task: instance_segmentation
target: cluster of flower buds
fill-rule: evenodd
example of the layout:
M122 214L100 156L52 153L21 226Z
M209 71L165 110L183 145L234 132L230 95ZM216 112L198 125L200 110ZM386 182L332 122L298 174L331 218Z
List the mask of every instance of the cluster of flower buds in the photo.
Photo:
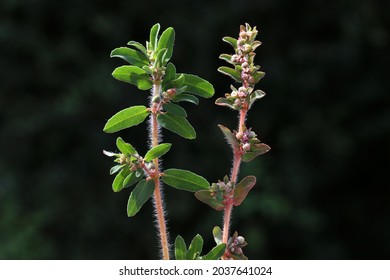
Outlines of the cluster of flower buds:
M251 128L247 129L248 128L244 127L242 132L240 132L234 131L235 135L235 136L241 148L244 152L247 152L251 150L251 146L252 144L256 144L260 142L256 137L257 137L256 133L251 130Z
M254 60L255 54L254 52L257 47L261 45L261 42L255 40L258 32L254 26L253 30L247 23L245 26L241 25L240 28L239 39L238 37L237 44L236 53L231 57L231 61L240 68L241 72L241 78L243 82L243 87L247 88L251 85L256 84L257 80L254 76L256 74L260 67L254 65Z
M227 257L231 259L243 259L247 258L243 255L243 251L242 248L246 246L247 244L244 237L240 236L239 237L237 232L235 232L233 236L229 238L227 245L227 249L225 255Z
M223 180L224 181L218 180L218 183L213 183L210 188L212 197L217 197L218 200L223 201L228 198L228 197L234 188L234 183L230 181L228 177L226 175Z

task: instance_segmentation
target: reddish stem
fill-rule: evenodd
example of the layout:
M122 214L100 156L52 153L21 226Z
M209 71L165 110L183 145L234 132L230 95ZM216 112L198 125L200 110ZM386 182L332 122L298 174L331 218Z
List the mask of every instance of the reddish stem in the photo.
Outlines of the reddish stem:
M229 230L230 226L231 214L233 207L233 198L234 190L233 189L229 195L230 198L226 199L225 203L224 216L223 237L222 242L227 244L229 236ZM234 158L233 160L233 164L230 181L236 184L240 167L242 155L243 153L241 147L233 149ZM238 132L243 132L245 125L246 115L248 110L245 108L240 110L239 123L238 128Z
M155 167L155 174L158 175L152 178L155 184L154 196L154 200L155 212L157 220L157 227L159 232L161 251L162 249L162 255L164 260L169 260L169 247L164 208L163 203L161 186L159 176L159 162L158 157L152 161ZM156 112L152 112L151 117L151 147L156 147L159 143L159 129L157 120L157 116ZM154 96L159 95L161 90L161 80L154 81L153 94Z

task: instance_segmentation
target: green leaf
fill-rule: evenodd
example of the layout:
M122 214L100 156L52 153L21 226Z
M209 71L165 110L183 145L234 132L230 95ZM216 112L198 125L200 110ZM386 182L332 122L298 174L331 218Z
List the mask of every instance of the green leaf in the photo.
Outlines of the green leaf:
M152 87L153 83L148 73L144 70L136 66L132 66L126 65L125 66L121 66L117 68L113 71L112 76L116 79L123 82L129 83L136 86L141 90L148 90Z
M214 239L217 245L223 244L222 243L222 238L223 240L222 232L221 228L219 226L215 226L213 229L213 233Z
M173 87L178 88L182 87L183 86L185 81L185 77L184 74L176 74L176 79L172 81Z
M165 154L166 153L170 150L172 144L168 143L163 143L154 147L147 152L144 158L145 161L148 162L152 161L153 159L158 158Z
M234 190L234 196L233 205L235 206L239 206L244 200L249 192L255 184L256 182L256 177L254 176L246 176L241 182L237 184Z
M200 190L195 192L195 197L202 202L208 205L218 211L220 211L224 210L225 206L223 202L224 201L219 200L218 197L214 196L212 196L212 192L209 190Z
M166 67L165 74L163 80L163 86L169 82L175 79L176 79L176 69L174 65L170 62L169 62ZM166 91L168 89L167 87Z
M205 98L209 98L213 96L214 94L214 89L211 83L195 75L187 74L183 74L185 78L184 84L182 85L187 86L186 91L187 93L191 93ZM182 74L177 74L177 76L178 76Z
M230 99L221 97L219 98L215 101L215 103L216 105L228 107L232 109L237 110L237 108L234 104L234 101Z
M233 55L224 54L222 54L218 57L221 59L233 65L236 65L234 64L236 63L231 60L232 56Z
M146 48L140 43L135 41L130 41L126 44L128 45L136 48L147 57L148 57Z
M258 143L260 144L253 144L252 143L250 152L246 152L242 157L242 159L244 162L248 162L252 160L256 157L263 154L267 153L271 148L267 144L263 143Z
M167 52L165 57L165 61L163 61L163 65L165 65L169 60L172 56L174 40L175 40L175 32L173 28L171 27L169 27L162 33L158 42L157 49L157 51L161 50L165 48L167 49Z
M163 113L165 114L160 114L156 117L160 125L165 128L187 139L195 139L196 137L196 133L194 129L185 117L181 117L168 113Z
M119 149L121 153L128 156L131 155L136 154L137 152L133 147L131 144L127 143L120 137L118 137L116 141L117 148Z
M124 109L117 113L108 120L103 130L104 132L109 133L113 133L142 123L149 114L149 112L146 107L141 105L142 106L135 106L128 108Z
M253 92L250 95L249 109L252 106L255 101L262 98L266 95L265 92L264 92L260 90L257 90Z
M175 256L176 260L186 260L187 248L184 239L179 235L178 235L175 240L175 245L174 243L175 251Z
M156 58L155 60L154 65L158 68L162 67L165 63L164 63L166 55L167 55L167 49L166 48L159 50L157 53Z
M200 255L203 247L203 239L198 233L193 239L190 245L186 255L186 259L189 260L193 260L197 259Z
M226 244L219 244L211 250L208 254L203 257L203 260L218 260L224 255L226 248Z
M125 165L125 164L121 165L117 165L113 166L110 170L110 175L117 173L118 171L122 169Z
M140 181L142 178L143 177L141 172L133 171L135 172L131 172L124 180L122 184L123 188L125 188L133 185Z
M151 49L152 51L156 50L158 42L158 35L160 28L160 24L158 23L151 28L150 33L150 41Z
M225 38L224 36L222 40L224 40L222 41L229 43L235 50L237 47L237 39L227 36Z
M169 169L164 171L164 175L162 177L162 181L168 185L178 189L195 192L196 191L208 189L210 185L208 181L204 178L192 172L186 170L176 169Z
M123 182L126 177L130 174L130 170L128 168L124 168L117 174L112 184L112 188L114 192L118 192L122 190L123 188Z
M127 213L128 217L131 217L135 215L152 195L154 191L155 186L154 185L154 181L152 180L147 181L144 179L139 182L131 193L131 194L128 201L127 208Z
M253 84L254 84L258 83L260 79L262 79L265 75L265 73L260 71L256 71L258 72L252 73L252 75L254 79L255 80Z
M171 103L166 103L163 105L163 109L167 111L168 113L181 117L187 117L187 113L186 113L185 109L178 105Z
M198 105L199 103L199 99L196 97L192 95L188 94L181 94L174 96L172 100L175 102L181 102L181 101L193 103L193 104Z
M241 83L242 81L240 73L234 69L230 68L231 67L221 66L223 67L219 67L218 70L219 72L228 76L235 80L237 82Z
M147 57L143 54L135 50L129 48L123 47L119 47L121 48L117 48L112 51L110 56L113 57L117 57L122 59L133 65L140 67L142 67L149 64L149 61Z
M235 150L239 148L239 144L235 136L231 131L230 129L222 125L218 125L218 126L221 130L225 137L227 141L234 150L235 148Z

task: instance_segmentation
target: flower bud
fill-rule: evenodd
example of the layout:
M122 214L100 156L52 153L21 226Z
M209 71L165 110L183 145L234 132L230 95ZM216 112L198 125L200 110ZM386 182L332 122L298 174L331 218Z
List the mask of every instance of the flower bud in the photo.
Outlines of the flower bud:
M246 31L242 31L239 33L239 37L243 39L247 39L248 37L248 35Z
M244 151L249 151L250 149L251 148L249 143L245 143L242 147Z
M246 40L240 38L240 39L237 40L237 45L241 46L244 45Z
M123 154L121 154L119 159L119 163L121 164L125 164L126 162L126 156Z
M244 244L245 240L245 238L241 236L238 236L236 239L239 245L240 243L240 245Z
M252 46L249 44L245 44L243 47L243 51L246 53L250 53L252 50Z
M243 136L243 132L239 132L236 134L236 138L237 140L241 140Z
M174 95L176 93L176 89L175 88L171 88L166 91L169 95Z

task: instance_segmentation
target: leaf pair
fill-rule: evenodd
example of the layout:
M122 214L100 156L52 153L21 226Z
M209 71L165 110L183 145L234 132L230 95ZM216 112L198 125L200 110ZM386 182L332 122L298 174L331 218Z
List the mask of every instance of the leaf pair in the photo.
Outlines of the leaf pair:
M210 252L203 256L201 256L202 251L203 247L203 239L198 233L192 240L188 249L184 240L180 235L176 237L175 244L175 256L176 260L219 260L224 253L226 248L226 244L220 244L213 248Z
M225 197L231 195L228 193L224 193L224 195L217 195L214 189L210 188L206 190L200 190L195 193L195 197L202 202L208 205L218 211L221 211L225 209ZM256 176L247 176L239 183L234 187L233 196L233 206L239 206L245 199L250 190L252 189L256 182Z

